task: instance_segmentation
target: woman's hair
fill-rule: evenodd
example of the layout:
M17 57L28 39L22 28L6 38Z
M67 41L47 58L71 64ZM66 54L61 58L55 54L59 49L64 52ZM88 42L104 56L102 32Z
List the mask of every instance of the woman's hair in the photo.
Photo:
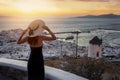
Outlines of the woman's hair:
M34 36L36 37L28 37L28 42L30 45L34 45L38 44L38 36Z
M29 34L29 35L33 35L34 34L32 29L31 31L30 29Z
M39 28L39 24L38 24L35 29L31 29L29 26L29 35L34 35L34 31L38 29Z

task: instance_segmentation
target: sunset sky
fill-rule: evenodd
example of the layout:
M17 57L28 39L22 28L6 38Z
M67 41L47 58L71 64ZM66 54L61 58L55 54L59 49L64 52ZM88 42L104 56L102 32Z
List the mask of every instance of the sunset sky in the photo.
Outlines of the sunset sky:
M45 16L69 16L86 15L94 15L107 14L112 13L116 14L120 14L120 0L0 0L0 15L9 16L17 16L21 15L28 16L40 16L38 15Z

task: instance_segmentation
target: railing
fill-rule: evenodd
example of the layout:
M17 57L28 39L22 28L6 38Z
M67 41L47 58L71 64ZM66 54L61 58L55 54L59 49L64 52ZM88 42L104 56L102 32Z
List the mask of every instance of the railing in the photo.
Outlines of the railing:
M18 72L18 76L17 73L17 72L11 74L12 76L13 74L14 78L16 77L21 78L16 80L27 80L27 62L25 61L14 60L12 59L0 58L0 74L4 74L8 75L6 74L10 75L9 73L11 72L7 70L13 70L17 71L17 70L21 72ZM84 78L68 72L58 69L46 66L45 67L45 75L48 80L89 80L85 78ZM4 71L1 71L1 69L4 69ZM6 67L7 67L7 69L3 68ZM22 75L24 76L19 76Z

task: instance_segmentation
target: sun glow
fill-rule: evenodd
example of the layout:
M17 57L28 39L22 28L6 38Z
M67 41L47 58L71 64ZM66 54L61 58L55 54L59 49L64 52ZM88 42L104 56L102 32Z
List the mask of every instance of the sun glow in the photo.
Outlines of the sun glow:
M33 13L35 11L52 11L57 9L51 4L50 3L49 1L42 1L40 2L39 0L35 2L31 0L28 1L28 0L24 1L22 1L16 4L15 3L15 7L19 10L21 10L21 11L26 13L27 12L32 12Z
M32 12L30 11L34 10L34 8L29 6L30 7L26 6L25 6L21 5L23 6L18 6L18 9L23 12Z

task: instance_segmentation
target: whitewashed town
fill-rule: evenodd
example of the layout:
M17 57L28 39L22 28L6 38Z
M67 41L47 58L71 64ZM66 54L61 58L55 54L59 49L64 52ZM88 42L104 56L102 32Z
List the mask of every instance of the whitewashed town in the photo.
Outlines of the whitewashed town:
M0 34L0 57L3 57L17 59L28 59L28 56L30 52L29 47L27 44L24 44L18 45L16 42L22 30L20 29L15 29L17 30L1 31ZM92 40L90 44L88 47L84 46L78 46L78 52L77 56L82 57L86 56L94 58L99 58L106 57L106 58L108 57L109 59L113 58L117 60L118 59L119 61L120 53L120 47L119 45L113 46L111 46L107 44L102 44L102 42L99 43L99 38L97 42L95 45L91 45L94 44L94 40L92 44ZM75 56L76 54L76 44L74 43L68 42L57 40L56 41L46 42L48 41L44 42L43 48L44 58L46 58L53 57L51 58L57 57L61 57L66 55L67 56ZM92 53L96 53L96 54L92 54ZM96 49L96 50L93 49L97 48ZM97 54L98 51L99 54ZM93 51L95 52L90 52Z

